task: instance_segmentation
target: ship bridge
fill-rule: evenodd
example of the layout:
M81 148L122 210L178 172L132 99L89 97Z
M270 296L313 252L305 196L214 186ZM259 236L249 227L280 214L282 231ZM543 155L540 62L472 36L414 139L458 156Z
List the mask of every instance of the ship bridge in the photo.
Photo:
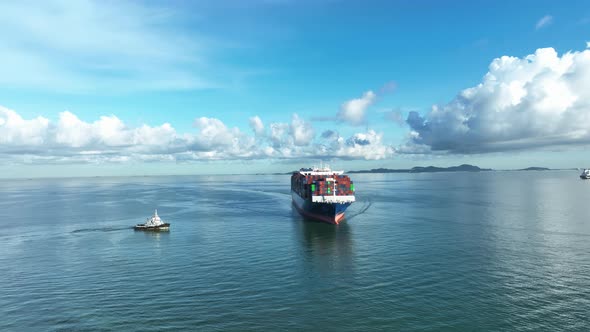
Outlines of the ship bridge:
M326 176L335 175L341 175L345 172L343 170L335 171L331 170L329 166L325 165L327 166L318 167L306 168L301 168L299 172L301 174L305 176L314 175Z

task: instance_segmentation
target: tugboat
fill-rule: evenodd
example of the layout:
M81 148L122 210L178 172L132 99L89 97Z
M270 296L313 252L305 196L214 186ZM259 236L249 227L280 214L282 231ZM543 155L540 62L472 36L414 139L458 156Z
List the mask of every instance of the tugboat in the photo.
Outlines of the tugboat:
M168 223L164 223L160 218L157 213L156 209L154 215L150 218L147 219L145 224L137 224L134 228L135 230L152 231L168 231L170 226L170 224Z
M590 179L590 169L584 169L582 172L582 174L580 176L581 179Z

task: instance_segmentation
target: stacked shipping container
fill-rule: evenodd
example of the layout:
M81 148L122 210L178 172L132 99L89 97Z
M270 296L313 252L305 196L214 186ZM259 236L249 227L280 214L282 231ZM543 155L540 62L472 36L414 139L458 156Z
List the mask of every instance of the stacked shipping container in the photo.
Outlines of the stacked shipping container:
M301 174L296 174L292 179L292 186L302 197L306 198L310 195L334 195L339 196L354 195L354 184L348 176L344 175L310 175L306 176ZM334 189L336 189L335 194Z

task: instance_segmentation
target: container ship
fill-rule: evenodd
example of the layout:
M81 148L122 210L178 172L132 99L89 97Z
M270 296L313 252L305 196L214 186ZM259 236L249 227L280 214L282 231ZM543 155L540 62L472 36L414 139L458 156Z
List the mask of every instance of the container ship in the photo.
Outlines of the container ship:
M343 174L345 171L332 171L328 166L319 168L301 168L300 171L294 172L291 177L291 192L293 204L299 212L299 213L308 218L333 224L338 224L344 217L344 212L355 200L354 192L355 192L354 184L348 176Z

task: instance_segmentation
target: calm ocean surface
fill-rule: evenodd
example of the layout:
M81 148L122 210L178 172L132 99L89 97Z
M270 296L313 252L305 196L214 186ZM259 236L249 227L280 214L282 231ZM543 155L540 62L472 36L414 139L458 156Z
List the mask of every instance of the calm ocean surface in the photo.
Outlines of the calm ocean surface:
M353 174L358 201L349 208L346 221L338 226L304 221L291 206L288 176L191 176L22 180L0 180L0 331L53 331L74 330L141 331L190 330L203 331L269 331L290 330L329 331L432 330L466 331L481 330L531 331L586 330L590 327L590 181L580 180L576 171L540 172L438 173L434 174ZM155 208L172 225L169 233L134 232L130 227L150 216Z

